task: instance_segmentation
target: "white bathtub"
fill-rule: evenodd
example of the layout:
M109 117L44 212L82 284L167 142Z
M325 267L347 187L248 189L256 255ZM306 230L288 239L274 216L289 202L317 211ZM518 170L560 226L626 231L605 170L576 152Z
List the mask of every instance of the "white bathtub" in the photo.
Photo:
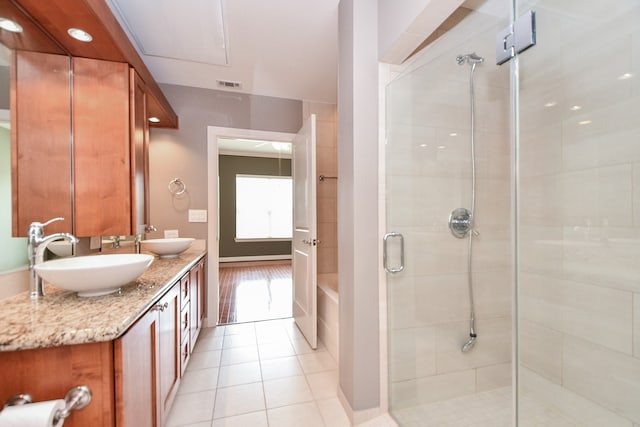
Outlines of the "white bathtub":
M337 360L339 352L338 343L338 311L339 298L337 278L337 274L318 274L318 291L317 295L318 309L318 337L324 344L331 355Z

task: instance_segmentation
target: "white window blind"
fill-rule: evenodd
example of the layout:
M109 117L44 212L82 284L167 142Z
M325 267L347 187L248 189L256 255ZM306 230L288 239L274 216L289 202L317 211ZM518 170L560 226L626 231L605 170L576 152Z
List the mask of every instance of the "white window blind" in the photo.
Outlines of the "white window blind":
M236 240L251 239L290 239L292 235L292 177L245 175L236 175Z

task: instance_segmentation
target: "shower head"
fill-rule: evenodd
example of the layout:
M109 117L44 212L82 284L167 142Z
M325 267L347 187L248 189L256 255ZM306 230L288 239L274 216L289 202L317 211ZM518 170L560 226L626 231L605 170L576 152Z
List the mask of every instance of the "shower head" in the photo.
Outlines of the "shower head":
M462 54L457 56L456 59L458 65L462 65L466 63L473 64L478 64L484 62L484 58L478 55L474 52L473 53L467 54Z
M470 339L462 346L461 351L464 353L469 352L474 346L477 338L475 334L470 334Z

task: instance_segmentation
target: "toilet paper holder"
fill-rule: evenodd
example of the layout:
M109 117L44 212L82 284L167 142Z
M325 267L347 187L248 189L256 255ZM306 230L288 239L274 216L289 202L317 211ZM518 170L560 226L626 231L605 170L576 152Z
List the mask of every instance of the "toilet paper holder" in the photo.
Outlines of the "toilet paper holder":
M64 399L66 407L60 410L55 414L54 420L55 424L59 421L68 417L72 411L83 409L91 402L92 396L90 388L82 385L70 389L66 394ZM33 403L32 397L28 394L19 394L8 399L4 406L4 407L22 405Z

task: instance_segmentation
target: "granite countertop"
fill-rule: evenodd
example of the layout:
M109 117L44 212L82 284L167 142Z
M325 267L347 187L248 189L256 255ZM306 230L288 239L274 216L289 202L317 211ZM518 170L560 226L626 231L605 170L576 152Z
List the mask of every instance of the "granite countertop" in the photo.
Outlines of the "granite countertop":
M135 281L122 287L120 292L104 296L83 298L77 296L75 292L62 290L51 285L46 285L44 297L40 300L31 301L27 291L13 297L0 301L0 351L11 351L108 341L118 338L160 298L179 279L204 256L206 251L192 248L175 258L161 259L156 256L148 270Z

